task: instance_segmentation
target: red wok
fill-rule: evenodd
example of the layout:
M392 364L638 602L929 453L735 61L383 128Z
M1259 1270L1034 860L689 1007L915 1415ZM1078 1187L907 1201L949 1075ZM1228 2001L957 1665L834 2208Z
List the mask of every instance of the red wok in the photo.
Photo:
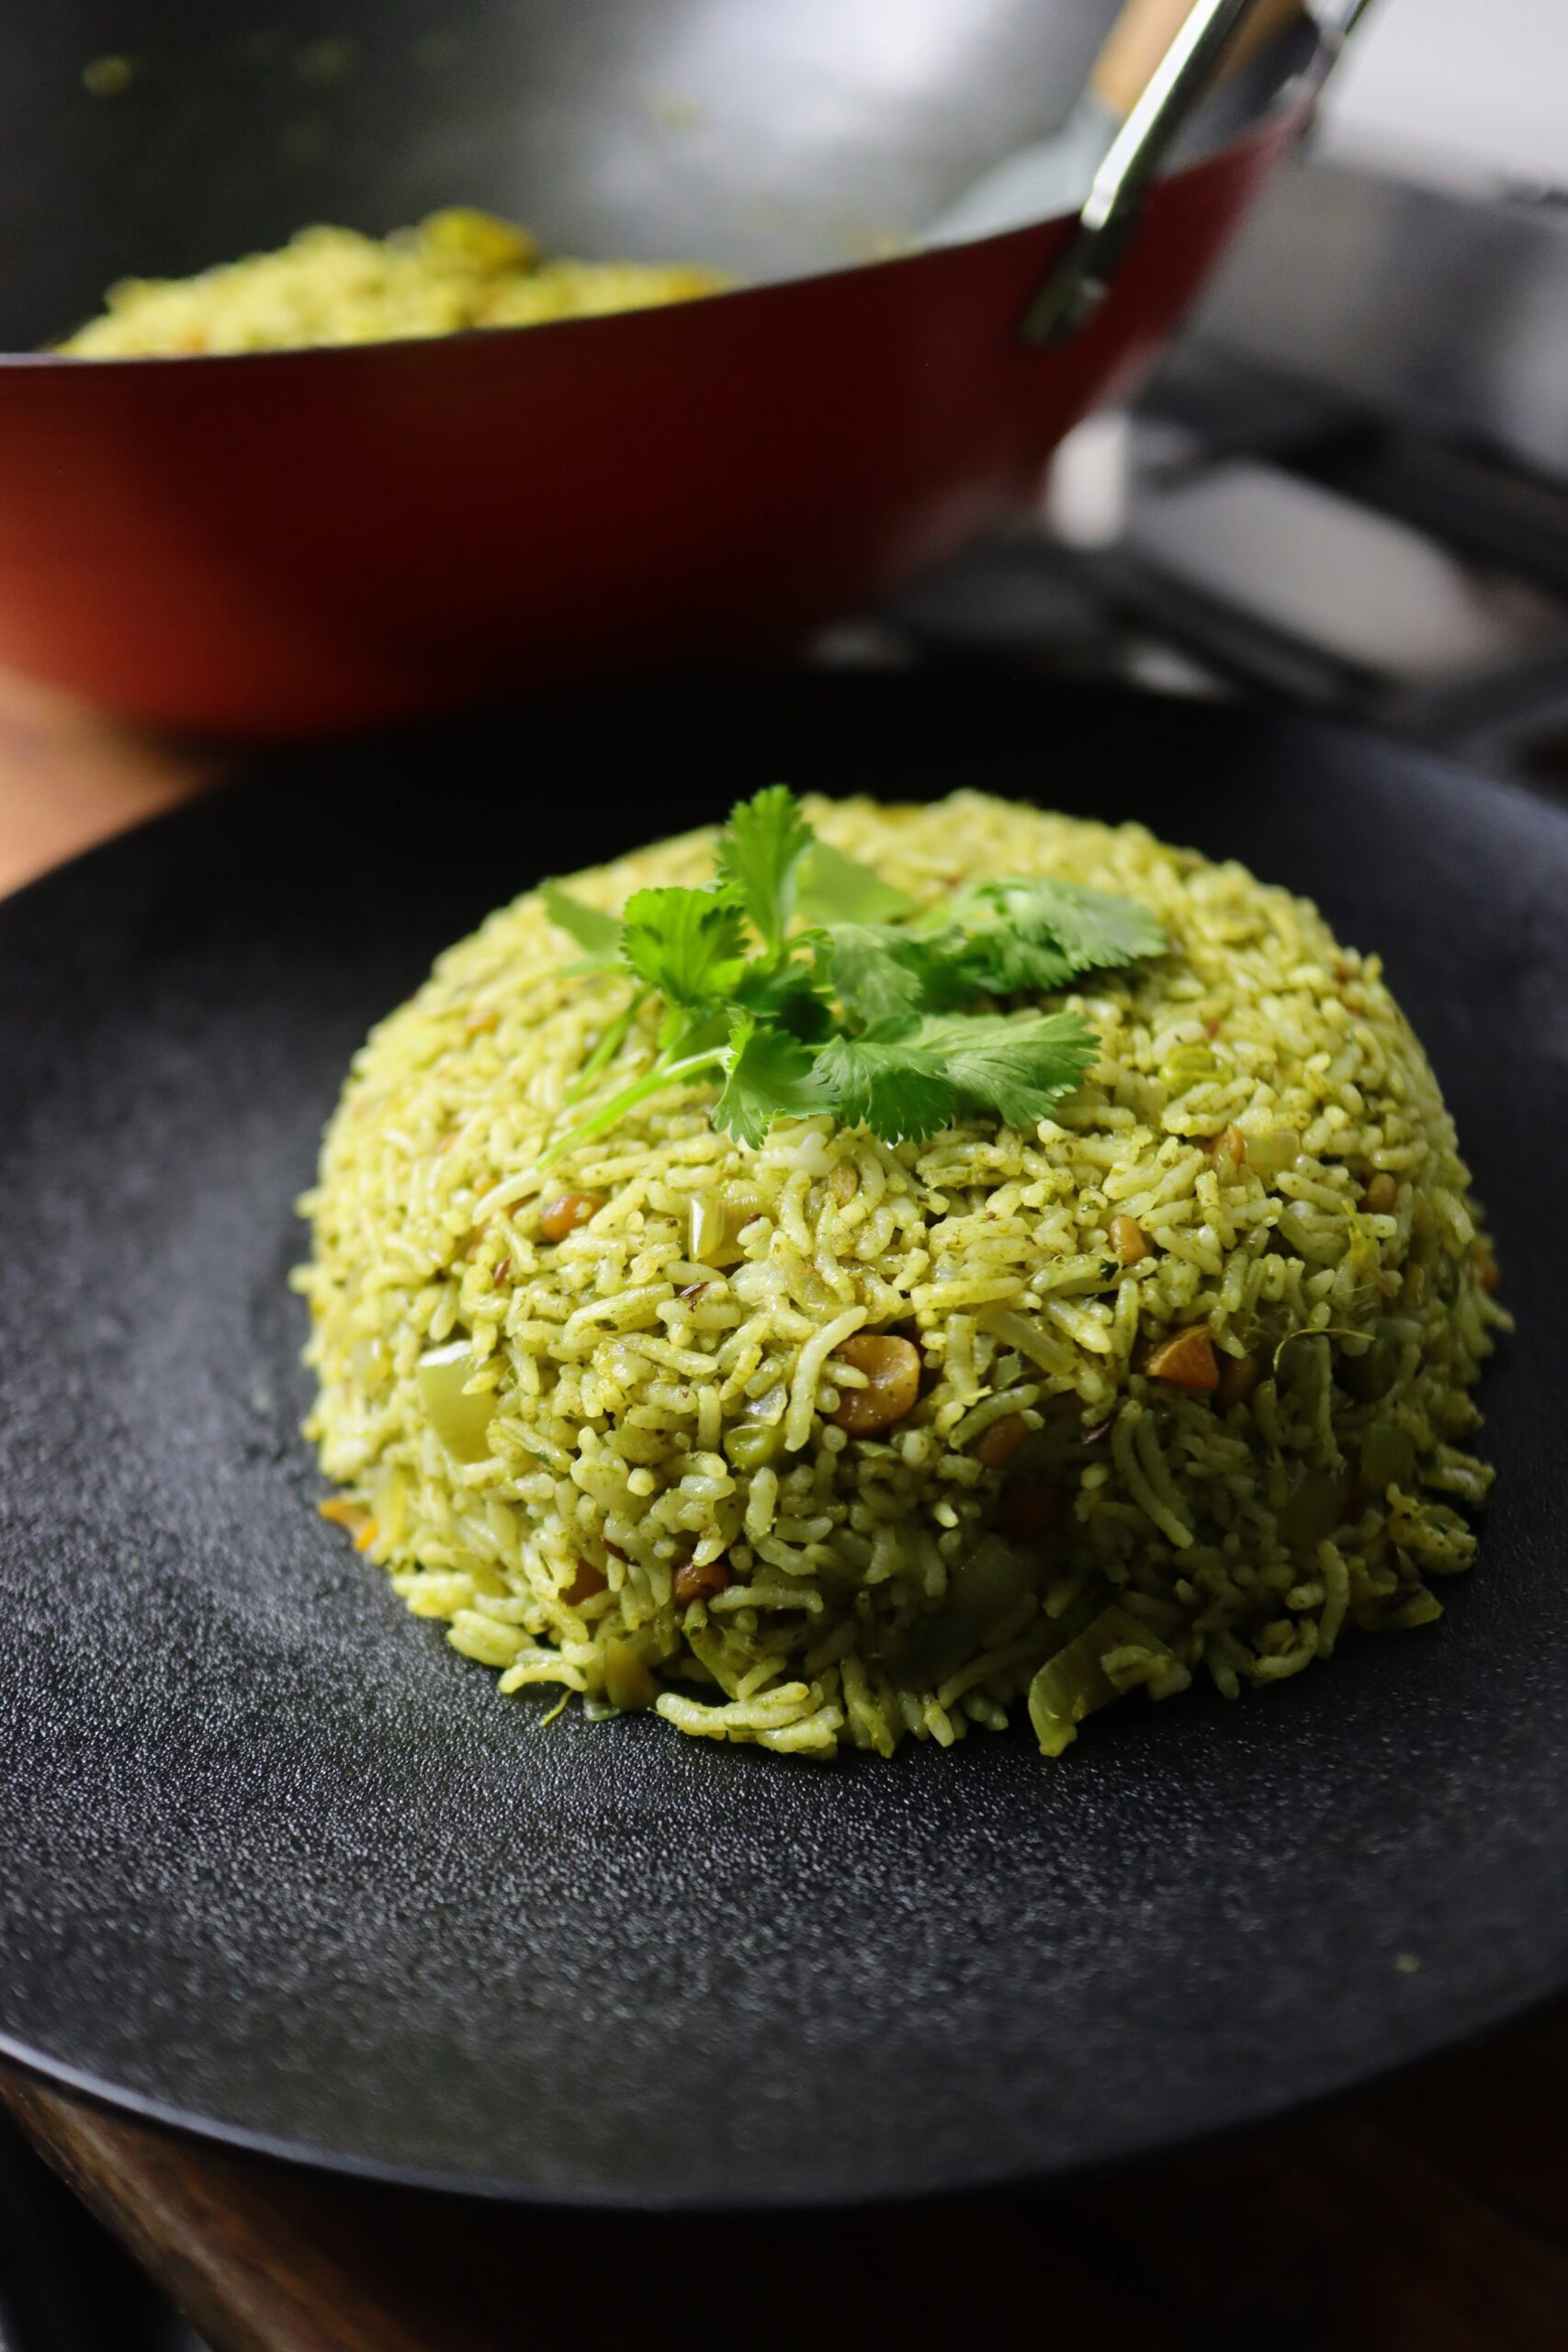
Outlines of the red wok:
M1071 218L887 260L824 268L831 207L895 227L930 216L975 170L1051 119L1039 65L1078 78L1113 7L903 0L893 39L882 7L592 0L571 10L479 7L452 85L403 86L448 11L360 0L362 47L323 84L345 145L288 169L265 144L274 98L219 68L215 15L238 41L243 17L193 4L166 11L164 78L144 59L113 98L72 92L62 141L77 176L47 220L38 150L4 166L32 259L0 292L29 342L66 329L117 273L170 273L278 240L306 219L347 217L378 229L442 201L479 201L525 219L559 248L705 257L773 279L682 307L429 342L274 354L94 363L24 354L0 363L0 662L140 719L231 735L284 735L363 725L563 676L760 650L879 598L1033 494L1047 454L1086 410L1128 387L1156 352L1304 118L1311 78L1270 76L1224 137L1151 186L1102 302L1076 332L1032 348L1020 325L1077 232ZM708 162L639 169L626 89L639 56L667 62ZM24 97L63 83L55 34L4 35ZM790 195L802 275L780 277ZM336 5L325 16L343 42L357 10ZM661 157L674 130L637 132ZM524 88L536 137L515 135ZM747 212L737 190L773 199Z

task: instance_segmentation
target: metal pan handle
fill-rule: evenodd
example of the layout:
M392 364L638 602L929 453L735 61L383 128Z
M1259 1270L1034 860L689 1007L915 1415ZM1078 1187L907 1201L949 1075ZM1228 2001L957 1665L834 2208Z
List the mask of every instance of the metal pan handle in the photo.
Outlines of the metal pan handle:
M1104 298L1136 221L1140 199L1189 116L1207 90L1226 48L1265 0L1196 0L1110 145L1094 176L1069 247L1030 305L1019 330L1024 342L1037 347L1066 341L1089 321ZM1318 47L1303 78L1314 99L1369 0L1331 0L1311 10L1319 30Z

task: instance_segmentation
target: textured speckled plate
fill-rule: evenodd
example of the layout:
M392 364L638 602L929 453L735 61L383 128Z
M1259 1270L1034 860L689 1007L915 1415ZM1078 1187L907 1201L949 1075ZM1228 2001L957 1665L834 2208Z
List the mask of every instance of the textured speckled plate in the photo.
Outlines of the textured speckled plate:
M652 691L290 762L80 862L0 909L0 2048L139 2109L336 2165L537 2199L687 2204L840 2199L1032 2177L1259 2115L1430 2049L1568 1981L1568 1740L1562 1336L1568 1249L1568 820L1558 810L1404 751L1303 724L940 675L741 682L705 700ZM306 1402L292 1210L352 1047L449 939L535 877L686 825L780 774L800 785L918 796L964 781L1152 825L1318 897L1345 936L1382 949L1457 1111L1521 1324L1486 1384L1497 1480L1479 1566L1430 1632L1349 1645L1336 1664L1262 1698L1118 1710L1053 1768L1019 1735L824 1768L683 1740L656 1720L538 1724L545 1701L506 1701L315 1516L316 1475L294 1431Z

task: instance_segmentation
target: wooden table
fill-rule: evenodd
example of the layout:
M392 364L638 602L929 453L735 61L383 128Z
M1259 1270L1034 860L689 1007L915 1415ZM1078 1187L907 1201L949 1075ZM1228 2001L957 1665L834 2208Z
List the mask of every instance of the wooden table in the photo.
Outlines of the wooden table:
M1468 2050L1283 2126L1042 2195L863 2213L682 2222L518 2212L335 2181L133 2122L4 2069L0 2096L39 2150L187 2312L216 2352L497 2352L526 2343L594 2346L687 2332L694 2341L767 2346L1062 2343L1100 2352L1562 2352L1568 2344L1568 2002ZM44 696L0 684L0 889L196 787L211 763L116 735Z
M335 2181L132 2123L13 2075L0 2075L0 2094L42 2153L189 2314L216 2352L498 2352L525 2344L600 2346L689 2327L694 2341L787 2346L1060 2344L1090 2352L1562 2352L1568 2328L1568 2007L1287 2126L1042 2195L864 2212L689 2222L516 2212Z

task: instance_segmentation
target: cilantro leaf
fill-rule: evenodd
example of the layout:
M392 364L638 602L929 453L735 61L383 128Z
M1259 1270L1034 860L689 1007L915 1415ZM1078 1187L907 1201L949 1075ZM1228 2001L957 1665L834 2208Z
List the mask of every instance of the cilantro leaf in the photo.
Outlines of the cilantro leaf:
M1158 921L1138 900L1062 880L1043 877L1021 885L1004 881L987 886L987 893L1005 919L1028 929L1040 922L1049 925L1079 970L1110 967L1165 953L1168 942Z
M958 1001L980 994L995 997L1048 993L1066 988L1081 968L1050 934L1034 939L1000 922L987 922L960 934L948 973Z
M857 863L820 838L816 838L802 862L797 877L800 912L818 922L886 923L914 911L915 902L870 869Z
M886 1141L924 1140L967 1111L991 1112L1014 1127L1029 1127L1049 1114L1091 1068L1099 1046L1093 1031L1078 1013L1064 1012L1016 1021L1000 1015L938 1015L865 1037L835 1036L818 1056L818 1072L833 1095L836 1115L847 1124L866 1125Z
M930 1006L940 982L942 950L940 944L887 924L841 922L829 925L811 945L830 989L852 1023L868 1028L912 1015Z
M1135 901L1051 877L1016 877L977 885L947 911L947 920L961 926L967 936L954 961L954 976L964 991L1000 995L1055 989L1088 970L1122 965L1166 950L1165 932L1146 910Z
M809 1050L784 1030L760 1024L750 1012L741 1011L734 1017L726 1055L727 1081L711 1115L715 1126L753 1148L761 1144L773 1119L784 1115L807 1116L831 1109L830 1098Z
M552 879L542 883L539 894L549 920L573 938L594 965L612 966L619 960L621 944L621 920L576 899Z
M954 1087L973 1108L994 1111L1010 1125L1022 1127L1038 1124L1082 1082L1097 1058L1100 1044L1092 1026L1075 1011L1017 1019L998 1015L953 1015L925 1020L917 1034L923 1048L939 1054Z
M817 1073L828 1090L836 1117L845 1125L863 1125L886 1142L923 1141L947 1125L957 1114L959 1103L939 1056L915 1044L912 1027L905 1036L884 1039L839 1035L829 1039L818 1056Z
M1164 934L1146 910L1124 899L1055 880L1018 880L982 885L921 922L910 924L836 922L827 925L815 954L851 1024L870 1028L897 1017L956 1009L979 995L1043 994L1065 987L1082 971L1163 950Z
M628 900L620 934L620 955L631 971L663 994L667 1006L692 1009L728 1001L740 979L745 965L745 916L740 903L728 891L671 886L639 890Z
M774 786L731 810L709 887L649 888L633 896L621 924L551 883L542 888L547 911L587 953L582 969L620 968L634 989L563 1099L579 1102L619 1057L650 996L662 999L657 1049L640 1072L549 1140L539 1164L544 1168L666 1089L704 1080L718 1084L714 1125L754 1148L776 1117L827 1113L891 1142L924 1138L966 1114L992 1115L1024 1130L1048 1116L1091 1069L1099 1046L1092 1028L1075 1012L1010 1015L970 1009L987 998L1048 994L1084 972L1164 952L1165 935L1148 910L1130 900L1049 877L1005 877L967 887L925 913L868 869L817 840L792 792ZM789 936L797 902L817 918L815 929Z
M770 956L778 956L795 908L796 867L816 838L793 792L784 785L771 786L733 808L716 850L719 873L738 896Z
M791 961L771 967L750 963L733 993L733 1003L750 1011L760 1021L771 1022L806 1042L817 1042L828 1035L835 1023L832 1011L811 972L799 963Z

